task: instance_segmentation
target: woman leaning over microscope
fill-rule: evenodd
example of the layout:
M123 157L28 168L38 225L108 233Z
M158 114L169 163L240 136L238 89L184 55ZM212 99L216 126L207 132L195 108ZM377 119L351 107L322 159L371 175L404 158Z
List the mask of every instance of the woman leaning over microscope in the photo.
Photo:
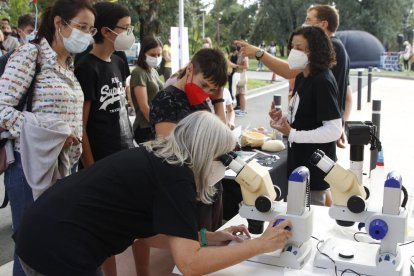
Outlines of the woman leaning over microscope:
M18 254L28 276L33 275L80 275L96 275L96 270L107 257L122 252L136 239L146 239L151 247L165 247L170 249L176 265L184 275L203 275L229 266L247 259L255 255L276 250L283 247L291 234L285 227L291 225L287 220L274 227L270 227L258 238L242 242L236 233L248 233L245 225L234 226L217 232L197 231L196 206L197 199L209 204L215 191L213 184L225 174L221 167L222 174L211 173L222 165L216 158L234 149L236 141L229 128L214 115L204 111L199 111L188 116L179 122L170 136L148 142L142 147L123 151L101 160L88 168L61 180L45 192L27 211L20 228L14 237ZM222 246L233 240L241 242L231 246Z
M310 168L311 203L321 205L325 203L326 190L330 187L324 180L324 173L309 162L311 156L318 148L336 162L336 141L342 134L342 121L337 101L338 87L330 69L336 62L333 48L330 40L321 28L315 26L299 27L293 32L289 40L290 53L288 59L290 69L297 69L303 71L295 78L295 84L287 115L283 116L281 111L276 109L273 103L270 111L271 125L288 137L289 144L288 151L288 174L301 165Z

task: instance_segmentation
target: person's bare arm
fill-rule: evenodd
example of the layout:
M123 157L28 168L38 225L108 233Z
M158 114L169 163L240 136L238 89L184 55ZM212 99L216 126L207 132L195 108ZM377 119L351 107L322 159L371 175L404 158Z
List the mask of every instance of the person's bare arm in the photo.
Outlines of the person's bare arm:
M165 49L166 50L163 50L162 54L164 59L165 59L166 62L170 62L171 61L171 57L169 51Z
M345 104L345 108L344 112L343 117L344 122L348 121L349 119L352 108L353 100L352 91L352 87L349 85L348 85L346 93Z
M148 104L148 99L147 88L144 86L135 86L134 89L134 94L137 100L138 106L140 110L144 116L147 121L149 121L149 116L150 108Z
M272 228L272 222L261 237L236 244L232 246L216 246L200 247L199 242L193 240L177 237L169 236L169 245L175 262L180 271L185 275L204 275L230 266L238 263L256 255L276 250L282 248L291 236L291 232L283 228L290 225L290 221L284 221L278 225Z
M226 123L226 115L224 111L224 102L218 102L220 103L213 104L214 108L214 112L217 117L224 123Z
M87 133L87 126L90 110L91 105L91 101L84 101L83 110L83 117L82 115L83 121L83 132L82 136L83 140L82 143L82 147L83 151L81 157L82 164L85 168L90 167L93 163L94 165L94 160L89 140Z
M349 85L348 85L345 97L345 107L342 119L344 123L349 120L350 115L352 108L352 104L353 100L352 95L352 87ZM346 148L347 140L344 130L343 131L340 138L336 141L338 142L336 143L339 148Z
M236 64L232 62L228 59L227 60L228 67L229 66L233 68L237 68L237 64Z
M230 105L226 105L226 111L227 109L226 116L226 122L230 129L234 129L235 125L235 112L233 108L232 104L228 104Z
M125 91L127 98L128 105L133 109L134 109L133 103L131 95L131 91L130 86L126 86L125 89Z
M299 70L291 70L287 62L283 60L273 56L265 51L263 56L261 60L271 71L287 79L295 78L300 72ZM248 43L244 41L237 41L235 42L241 45L241 52L244 56L254 58L257 51L261 50L261 49Z
M213 103L214 110L214 113L218 116L223 123L226 123L226 116L224 112L224 102ZM214 93L210 94L210 96L209 97L212 102L215 100L222 100L223 98L223 87L219 87Z

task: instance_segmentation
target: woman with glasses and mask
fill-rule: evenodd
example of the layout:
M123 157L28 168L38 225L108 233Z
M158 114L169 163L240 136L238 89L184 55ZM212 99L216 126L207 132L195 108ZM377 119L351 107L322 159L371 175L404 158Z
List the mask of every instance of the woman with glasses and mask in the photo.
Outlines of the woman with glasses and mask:
M137 62L136 68L132 71L131 78L131 88L132 92L131 94L132 100L136 114L136 117L133 125L134 133L134 138L137 143L145 142L154 138L149 122L150 103L155 96L163 87L163 85L159 78L156 68L160 65L162 58L162 43L160 39L152 36L145 37L141 43L141 47Z
M93 5L96 13L95 27L98 31L94 37L93 49L76 63L75 73L81 85L84 94L83 121L83 152L81 157L80 168L88 168L97 161L117 152L134 147L132 129L127 112L126 103L127 105L125 88L126 74L123 60L112 53L130 49L135 41L129 10L118 4L107 2L100 2ZM116 275L115 257L113 256L102 266L106 275Z
M61 163L53 159L47 150L52 150L59 155L64 153L67 158L66 169L77 162L81 154L83 94L79 83L74 74L71 55L84 50L88 47L96 30L94 29L95 13L88 0L58 0L43 12L38 32L33 42L20 46L10 58L0 81L0 127L8 131L14 141L14 163L10 164L4 175L5 188L9 198L12 214L13 230L18 231L23 213L34 200L34 195L38 196L46 189L52 185L53 181L40 187L31 181L33 175L39 174L39 168L49 167L51 163ZM37 155L30 159L30 155L25 152L26 145L24 137L33 134L28 131L24 132L28 124L29 119L43 124L49 120L54 120L61 126L60 130L66 129L58 136L53 136L30 140L29 147L33 149L39 149L43 156ZM15 108L25 95L34 77L33 98L31 112L21 112ZM25 275L17 258L15 256L13 268L13 276ZM39 64L40 71L36 74L36 64Z
M338 89L336 81L330 69L336 62L333 47L329 38L320 27L313 26L299 27L292 33L288 46L290 50L288 61L289 68L302 71L296 77L292 97L289 104L288 114L283 116L282 111L275 108L274 102L272 104L270 114L272 127L284 134L289 139L288 156L288 175L298 166L307 166L310 172L311 204L325 205L326 190L330 187L324 180L324 173L314 166L310 165L309 160L311 156L318 148L336 162L336 142L342 134L342 121L338 103Z

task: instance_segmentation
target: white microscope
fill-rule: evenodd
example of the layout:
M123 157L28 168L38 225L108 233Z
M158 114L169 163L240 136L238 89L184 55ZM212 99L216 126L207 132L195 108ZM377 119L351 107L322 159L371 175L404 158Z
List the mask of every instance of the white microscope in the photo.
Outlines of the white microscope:
M332 205L329 210L329 214L340 226L352 226L356 221L364 225L368 235L379 242L375 244L354 241L346 239L334 238L327 238L320 246L314 260L314 266L325 268L334 268L333 262L324 255L328 255L334 261L337 268L342 271L349 269L363 275L400 275L404 264L397 244L404 242L406 238L407 218L408 214L405 206L407 199L406 190L404 199L401 204L401 191L406 189L402 186L402 178L398 173L394 172L389 173L385 182L382 210L369 210L367 202L369 191L362 184L363 147L370 142L373 147L377 146L381 147L380 143L375 136L375 127L369 122L347 122L345 128L349 143L351 147L351 168L346 170L334 162L321 151L316 151L311 158L311 162L327 174L325 180L330 186L332 194Z
M248 220L249 231L253 234L261 234L263 231L263 225L265 221L269 222L277 219L276 224L285 219L289 219L292 224L292 236L282 251L259 255L249 259L250 261L273 265L298 269L302 268L311 255L312 248L310 239L313 229L313 210L310 209L309 200L309 170L305 167L299 167L290 175L289 180L287 202L276 202L277 194L274 189L279 190L272 182L268 170L253 160L246 163L234 153L230 153L221 157L222 163L237 173L235 180L241 187L243 200L240 204L239 215Z

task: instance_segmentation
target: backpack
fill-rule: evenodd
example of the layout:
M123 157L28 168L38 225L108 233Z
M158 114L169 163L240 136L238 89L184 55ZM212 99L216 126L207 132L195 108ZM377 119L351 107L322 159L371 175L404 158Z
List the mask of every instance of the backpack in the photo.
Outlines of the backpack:
M32 80L30 85L26 93L22 97L19 102L15 107L16 110L22 111L26 105L26 110L30 112L32 111L33 92L34 88L35 80L37 75L40 71L40 65L37 57L36 62L35 73ZM7 164L5 156L5 151L4 147L8 139L0 139L0 160L2 160L0 166L0 175L7 169ZM8 61L10 57L14 52L16 50L13 50L0 57L0 77L2 76L5 70ZM0 206L0 210L1 209L7 206L9 200L6 191L5 192L3 202ZM34 43L38 49L38 55L40 50L38 45Z

